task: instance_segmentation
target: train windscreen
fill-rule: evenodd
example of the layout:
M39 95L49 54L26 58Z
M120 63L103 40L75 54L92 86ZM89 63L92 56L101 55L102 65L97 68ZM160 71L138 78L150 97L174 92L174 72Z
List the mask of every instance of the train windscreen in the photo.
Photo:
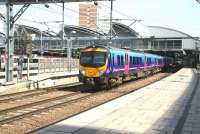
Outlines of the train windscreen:
M82 52L81 55L80 59L80 63L82 66L93 67L99 67L105 65L106 61L106 52L94 52L90 51L92 52Z

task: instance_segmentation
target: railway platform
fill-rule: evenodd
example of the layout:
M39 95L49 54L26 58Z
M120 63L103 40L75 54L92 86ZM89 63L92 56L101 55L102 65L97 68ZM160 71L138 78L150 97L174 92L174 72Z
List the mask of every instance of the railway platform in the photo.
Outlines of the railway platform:
M199 73L194 69L184 68L172 75L159 81L134 92L109 102L87 111L52 125L46 128L45 128L33 133L36 134L173 134L200 134L200 103L198 102L200 97L200 92Z
M60 85L64 84L68 84L78 82L78 79L77 74L78 76L78 71L73 71L69 72L64 72L46 73L42 73L37 75L31 76L30 75L29 80L23 80L19 81L16 79L15 79L13 84L9 85L0 85L0 95L11 93L20 92L22 91L31 90L39 88L45 88Z

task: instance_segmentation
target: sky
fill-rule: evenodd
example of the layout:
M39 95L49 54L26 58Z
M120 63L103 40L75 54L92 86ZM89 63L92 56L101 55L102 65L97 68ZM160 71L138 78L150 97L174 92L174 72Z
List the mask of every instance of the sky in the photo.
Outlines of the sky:
M141 20L142 25L161 26L171 28L181 31L196 37L200 37L200 4L195 1L197 0L116 0L113 2L114 6L113 18L122 19L136 19ZM43 30L52 30L58 32L61 25L58 21L62 21L62 9L59 4L49 4L49 8L46 9L44 5L32 5L20 18L17 22L18 24L22 24L37 27ZM78 3L71 4L67 3L65 5L65 25L78 25ZM98 8L103 11L103 15L109 17L109 10L110 2L99 2ZM5 14L5 7L0 5L0 12ZM6 28L1 21L0 26L0 30L1 32ZM131 24L134 20L128 20L120 22L122 23ZM20 6L14 6L14 13L16 13ZM45 24L40 24L39 22L49 22ZM50 21L56 22L58 23L50 23Z

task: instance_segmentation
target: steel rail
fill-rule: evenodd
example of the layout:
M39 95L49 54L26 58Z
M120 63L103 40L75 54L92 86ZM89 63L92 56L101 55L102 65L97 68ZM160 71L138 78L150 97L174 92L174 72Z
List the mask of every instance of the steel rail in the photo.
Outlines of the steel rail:
M22 99L35 96L45 94L47 93L56 91L57 89L68 88L72 88L70 87L76 88L78 86L82 85L82 83L77 82L75 83L69 84L56 86L49 88L45 88L36 90L32 90L21 92L9 94L4 95L0 95L0 103L9 102L7 101L12 101L20 99Z
M47 103L50 104L50 103L52 104L45 107L37 106L31 108L33 109L29 111L25 109L22 110L20 114L20 110L17 114L17 112L13 113L9 113L14 116L6 116L8 117L0 120L0 125L6 124L20 119L28 117L34 115L47 111L51 109L57 108L67 104L73 103L74 102L88 97L92 95L92 93L79 94L75 93L74 95L73 93L73 97L71 96L72 97L70 100L69 95L67 99L66 97L65 100L60 100L60 101L58 100L53 102L53 101ZM76 95L80 95L79 97L77 96L78 97L74 99L72 98ZM65 97L61 98L64 99L64 98ZM29 109L31 109L30 106ZM8 112L7 115L9 115ZM0 115L1 117L3 116L1 115Z

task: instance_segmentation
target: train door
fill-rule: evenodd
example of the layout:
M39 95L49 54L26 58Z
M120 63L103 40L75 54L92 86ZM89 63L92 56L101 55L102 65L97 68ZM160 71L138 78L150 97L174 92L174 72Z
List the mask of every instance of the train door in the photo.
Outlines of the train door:
M113 72L114 70L114 62L115 58L114 60L114 54L111 53L110 56L110 71Z
M128 74L129 72L129 67L128 56L128 52L125 52L125 74Z

